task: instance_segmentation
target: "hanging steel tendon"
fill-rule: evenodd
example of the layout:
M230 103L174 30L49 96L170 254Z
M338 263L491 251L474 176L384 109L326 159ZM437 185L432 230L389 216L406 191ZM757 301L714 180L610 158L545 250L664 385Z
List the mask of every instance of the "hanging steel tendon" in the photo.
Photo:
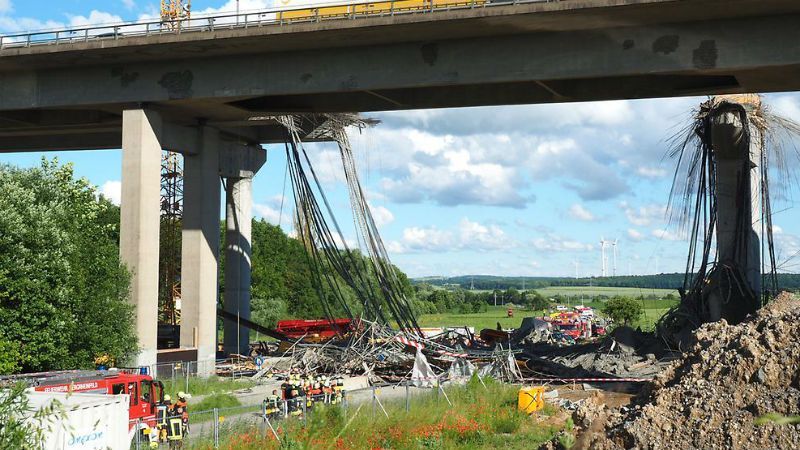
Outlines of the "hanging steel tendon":
M349 248L300 138L297 125L303 118L295 116L282 116L275 118L286 128L288 136L286 148L289 173L294 193L297 233L307 250L308 262L314 276L314 284L329 319L333 318L333 305L337 304L352 317L352 312L347 304L341 288L328 268L332 268L355 294L363 307L366 318L384 325L389 325L389 318L393 319L405 333L415 336L421 336L421 331L382 241L360 183L346 130L348 126L363 127L371 123L352 114L331 114L317 117L324 119L324 124L315 131L317 138L323 137L334 140L339 147L356 225L359 245L363 244L369 257L369 264L353 249ZM326 207L323 211L317 200L317 192ZM325 286L334 298L330 300L325 294ZM333 225L336 235L332 232L329 223ZM313 184L306 173L310 173Z
M671 344L681 345L700 324L725 319L730 323L738 323L777 293L777 267L774 248L769 173L773 169L784 178L788 178L782 142L800 133L798 124L770 113L762 104L759 95L747 94L731 96L717 96L701 104L687 127L675 136L670 154L677 162L670 198L670 218L689 234L689 251L680 304L664 315L657 325L657 332Z

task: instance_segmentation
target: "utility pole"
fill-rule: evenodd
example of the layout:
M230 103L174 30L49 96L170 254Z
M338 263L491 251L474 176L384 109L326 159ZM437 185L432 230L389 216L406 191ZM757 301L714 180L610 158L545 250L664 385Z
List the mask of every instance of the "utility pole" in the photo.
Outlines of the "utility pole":
M236 22L237 26L239 24L240 4L240 0L236 0Z
M497 304L497 294L496 289L493 294L494 294L494 305L496 308Z

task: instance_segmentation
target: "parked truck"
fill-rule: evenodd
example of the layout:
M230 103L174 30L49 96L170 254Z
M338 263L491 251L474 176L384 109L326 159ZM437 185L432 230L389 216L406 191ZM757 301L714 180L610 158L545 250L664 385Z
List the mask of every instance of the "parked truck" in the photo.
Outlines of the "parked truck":
M126 416L123 421L132 440L140 439L143 443L156 436L156 420L157 406L163 402L164 390L163 384L149 376L146 369L117 369L90 371L70 371L50 372L12 376L0 379L0 384L10 382L22 381L30 385L32 393L41 394L38 398L45 398L49 395L55 398L63 394L95 394L110 399L124 396L128 403L125 409ZM85 447L74 447L81 450Z
M29 388L27 392L31 415L44 408L54 406L53 413L43 418L43 422L37 423L44 431L43 450L128 450L134 438L133 431L128 427L129 395L117 395L45 392L38 392Z

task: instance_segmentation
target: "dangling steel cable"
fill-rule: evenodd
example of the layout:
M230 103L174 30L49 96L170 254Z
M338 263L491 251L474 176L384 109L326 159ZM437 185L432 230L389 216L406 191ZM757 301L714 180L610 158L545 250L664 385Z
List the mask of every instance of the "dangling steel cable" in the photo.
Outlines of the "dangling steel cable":
M293 188L299 237L306 248L308 261L314 275L314 284L329 320L333 320L332 302L326 297L325 286L340 306L352 318L352 313L336 280L329 269L336 273L354 293L363 307L366 317L383 324L389 323L384 310L385 305L393 320L405 331L418 335L420 331L409 304L402 292L402 287L381 240L358 179L351 151L342 151L348 185L360 242L364 242L370 258L370 266L354 251L349 248L319 180L300 139L295 118L291 116L282 116L277 119L287 130L287 164ZM334 138L340 145L340 149L349 148L343 124L338 122L329 123ZM377 279L377 292L371 281L371 275ZM321 197L325 210L320 206L316 196ZM335 235L328 224L329 220L335 230Z

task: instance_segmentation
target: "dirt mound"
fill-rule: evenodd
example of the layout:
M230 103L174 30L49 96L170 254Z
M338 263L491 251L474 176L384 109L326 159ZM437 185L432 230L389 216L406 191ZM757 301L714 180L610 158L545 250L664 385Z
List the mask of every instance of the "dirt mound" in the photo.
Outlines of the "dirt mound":
M609 413L606 433L593 433L591 448L685 449L690 448L713 449L755 449L800 448L800 425L781 425L771 422L761 425L754 424L755 419L769 413L800 415L800 301L784 293L756 314L737 326L730 326L723 322L704 325L695 334L695 342L690 351L656 378L637 400L632 408Z

